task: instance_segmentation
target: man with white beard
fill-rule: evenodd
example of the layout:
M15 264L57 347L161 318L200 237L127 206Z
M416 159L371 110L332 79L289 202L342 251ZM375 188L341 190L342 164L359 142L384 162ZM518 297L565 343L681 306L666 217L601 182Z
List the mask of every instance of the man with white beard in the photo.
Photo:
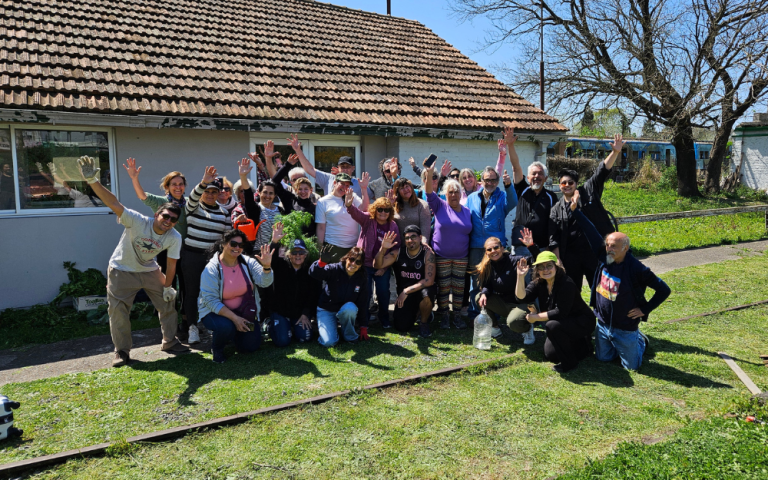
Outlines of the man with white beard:
M537 161L528 166L528 181L523 177L521 168L517 156L510 155L510 160L512 164L514 175L514 186L518 198L518 202L515 219L515 225L511 238L514 248L514 255L530 256L530 252L520 241L523 228L527 228L532 232L534 243L542 250L549 248L549 220L551 208L558 202L557 195L543 188L547 178L547 169L545 165Z
M598 320L595 332L595 348L596 358L601 361L611 361L618 357L625 369L636 370L640 367L643 355L648 343L648 338L639 331L639 322L648 320L648 315L670 295L670 288L649 269L633 256L630 250L630 241L626 234L618 232L611 233L603 239L594 225L581 211L578 205L579 191L575 190L570 207L571 213L585 236L598 260L598 264L591 289L590 304L593 307ZM654 294L650 300L645 299L646 288L654 289Z

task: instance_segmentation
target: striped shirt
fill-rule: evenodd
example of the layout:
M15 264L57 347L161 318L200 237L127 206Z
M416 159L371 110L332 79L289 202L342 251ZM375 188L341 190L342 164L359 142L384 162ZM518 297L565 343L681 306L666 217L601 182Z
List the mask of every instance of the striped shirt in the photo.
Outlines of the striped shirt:
M265 221L259 228L256 240L254 243L254 251L264 245L268 245L271 243L272 233L272 229L275 217L281 213L277 206L273 204L273 211L260 205L261 209L259 221Z
M194 189L189 198L185 207L187 215L187 236L184 241L185 247L193 251L203 252L207 250L218 240L219 240L224 232L232 228L231 220L225 209L218 205L210 207L199 201L205 189L199 183Z

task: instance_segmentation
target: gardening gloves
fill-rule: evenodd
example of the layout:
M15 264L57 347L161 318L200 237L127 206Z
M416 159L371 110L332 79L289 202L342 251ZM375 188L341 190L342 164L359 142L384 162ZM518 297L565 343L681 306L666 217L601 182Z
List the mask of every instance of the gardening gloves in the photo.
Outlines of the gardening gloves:
M177 291L172 287L164 287L163 292L163 300L166 302L170 303L174 301L177 295Z
M361 340L369 340L368 332L368 328L366 327L360 327L360 336Z
M80 171L86 182L90 184L98 182L99 178L100 168L97 167L96 161L92 157L86 156L82 156L77 160Z

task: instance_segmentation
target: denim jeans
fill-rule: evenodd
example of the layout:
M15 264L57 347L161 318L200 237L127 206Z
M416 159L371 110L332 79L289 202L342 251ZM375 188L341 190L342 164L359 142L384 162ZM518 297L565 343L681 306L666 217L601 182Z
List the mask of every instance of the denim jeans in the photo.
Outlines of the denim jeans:
M209 313L203 318L202 322L205 327L212 332L212 350L221 351L229 342L234 341L238 351L242 353L250 353L259 349L261 341L261 332L257 324L254 332L243 332L237 331L235 324L227 318L214 313Z
M469 317L473 318L480 314L480 309L477 304L476 298L480 290L477 275L473 274L470 277L469 306ZM468 271L474 271L477 266L483 258L485 254L484 248L470 248L467 267Z
M391 268L386 268L384 274L380 276L375 276L376 269L372 267L365 267L368 277L368 290L369 294L367 306L369 305L374 292L373 284L375 284L375 288L378 304L378 311L377 313L379 321L383 320L388 321L389 317L390 286Z
M291 342L291 331L296 339L300 342L305 342L311 339L311 329L306 329L296 320L292 320L272 311L271 320L268 329L269 336L277 347L283 347L288 346Z
M646 346L644 338L640 334L639 329L635 331L628 331L609 327L598 320L595 332L595 353L598 360L607 362L619 357L624 368L630 370L638 370L641 365L642 359Z
M529 256L532 254L531 253L528 248L524 245L514 245L512 248L512 255L519 256Z
M333 346L337 343L339 339L337 327L337 320L341 327L342 333L346 341L351 342L358 339L358 335L355 330L354 325L358 310L357 306L353 302L348 302L342 306L338 312L329 311L318 307L317 312L317 317L319 333L319 343L324 346L329 347Z

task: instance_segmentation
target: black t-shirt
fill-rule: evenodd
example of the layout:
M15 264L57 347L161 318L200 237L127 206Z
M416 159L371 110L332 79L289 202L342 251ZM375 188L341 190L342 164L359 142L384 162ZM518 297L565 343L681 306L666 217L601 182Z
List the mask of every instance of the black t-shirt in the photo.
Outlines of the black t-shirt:
M407 288L421 281L425 278L425 249L422 245L420 251L416 256L412 258L408 255L407 249L404 244L401 248L397 261L393 265L395 273L398 294Z
M635 331L640 320L635 320L628 317L628 312L637 306L629 280L629 271L627 267L628 261L617 264L605 265L600 274L599 282L595 289L596 309L597 316L606 324L624 330Z
M522 228L525 227L531 230L534 242L539 248L546 249L549 245L549 223L550 211L552 207L558 200L555 194L543 188L541 192L537 195L529 186L526 180L524 179L514 185L518 198L515 221L515 227L512 239L514 245L521 245L519 239Z

